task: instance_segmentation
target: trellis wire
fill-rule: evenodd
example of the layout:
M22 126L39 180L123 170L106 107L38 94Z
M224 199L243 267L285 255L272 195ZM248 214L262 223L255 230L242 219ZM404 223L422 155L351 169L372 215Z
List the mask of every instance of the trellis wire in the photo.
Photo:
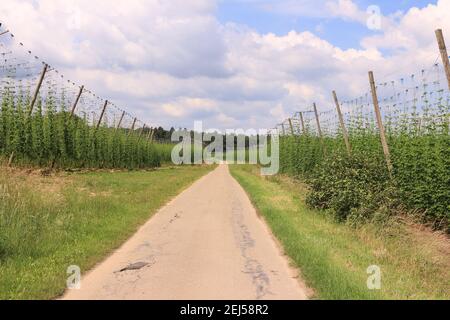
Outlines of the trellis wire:
M31 50L27 50L22 42L17 41L15 36L10 32L1 28L0 23L0 95L6 90L14 94L16 99L25 96L26 94L31 95L35 89L44 65L49 63L44 61L39 57L34 55ZM66 109L57 111L70 111L80 89L80 85L71 80L66 78L60 71L50 64L48 70L45 75L41 90L39 90L39 97L44 101L50 98L54 100L55 107ZM84 88L74 114L81 118L86 118L91 125L95 125L100 116L105 100L90 89ZM102 120L102 125L109 127L115 127L124 111L113 103L109 102ZM125 117L121 124L120 128L125 129L131 129L130 121L135 118L129 113L125 111ZM150 129L150 126L139 120L140 128L144 126Z

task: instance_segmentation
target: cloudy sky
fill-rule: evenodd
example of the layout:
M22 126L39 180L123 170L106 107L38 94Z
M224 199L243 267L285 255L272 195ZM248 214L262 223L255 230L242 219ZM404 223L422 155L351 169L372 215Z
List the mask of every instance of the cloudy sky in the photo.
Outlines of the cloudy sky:
M332 104L331 92L334 88L342 99L357 97L368 88L367 71L374 70L377 79L389 80L392 76L415 71L433 64L439 55L433 30L441 27L450 45L450 0L425 1L421 0L372 1L364 0L132 0L123 1L95 0L0 0L0 19L28 48L62 71L70 78L136 115L148 124L192 128L194 120L202 120L208 128L270 128L287 116L316 102L321 110L329 110ZM377 4L382 15L379 26L366 9Z

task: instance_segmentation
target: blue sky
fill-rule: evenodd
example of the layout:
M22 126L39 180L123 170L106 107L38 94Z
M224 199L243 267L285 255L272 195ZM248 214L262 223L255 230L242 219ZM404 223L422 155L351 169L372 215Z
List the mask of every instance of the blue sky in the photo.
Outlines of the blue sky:
M224 23L231 22L247 25L261 33L274 33L278 35L282 35L287 33L292 30L300 32L305 31L310 31L318 35L322 38L343 49L354 48L360 48L360 39L377 32L368 30L366 27L355 21L345 21L336 17L314 17L307 13L300 15L295 13L289 14L266 9L264 5L276 3L278 0L221 0L218 5L217 16L220 21ZM366 8L371 5L378 5L383 15L391 15L399 11L404 13L413 7L421 8L431 4L436 4L436 0L432 1L428 0L385 0L381 1L365 0L352 1L361 8ZM320 25L320 31L317 30ZM320 0L316 1L320 4Z

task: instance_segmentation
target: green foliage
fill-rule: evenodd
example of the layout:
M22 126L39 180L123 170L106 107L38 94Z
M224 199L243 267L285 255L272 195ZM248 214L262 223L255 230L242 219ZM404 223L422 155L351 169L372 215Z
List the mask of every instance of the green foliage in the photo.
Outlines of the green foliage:
M88 119L70 115L64 102L59 105L50 88L45 99L38 98L31 116L27 113L30 100L29 93L21 91L16 95L5 89L1 94L0 123L0 156L7 158L14 153L14 163L21 165L47 166L65 168L124 168L131 169L155 167L160 166L162 162L170 161L171 145L152 144L144 133L141 138L138 131L130 132L125 129L116 129L102 124L98 129L89 124ZM63 92L60 101L65 101Z
M394 175L402 201L410 208L418 209L424 211L428 221L435 222L438 227L450 227L450 140L447 133L441 134L430 134L415 137L401 136L391 140L394 165Z
M327 136L322 143L318 137L305 135L301 136L281 136L280 141L280 165L282 173L301 178L310 184L311 191L306 200L311 207L329 210L339 221L365 221L390 215L398 208L421 216L424 222L431 223L437 228L449 231L450 225L450 142L448 131L448 124L443 117L436 117L428 122L426 127L419 130L409 122L399 127L391 127L387 125L388 138L394 170L390 178L383 154L379 134L372 128L362 129L357 123L354 127L350 124L350 140L352 147L352 157L348 156L341 136Z

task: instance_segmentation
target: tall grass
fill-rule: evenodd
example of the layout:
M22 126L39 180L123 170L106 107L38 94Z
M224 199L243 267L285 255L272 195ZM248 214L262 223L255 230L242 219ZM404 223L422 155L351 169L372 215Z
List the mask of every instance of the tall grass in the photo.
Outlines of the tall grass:
M231 173L245 189L254 204L283 246L285 252L301 270L301 278L314 290L315 298L324 299L450 299L449 269L450 261L450 251L449 240L440 233L399 223L389 223L381 230L373 224L365 224L356 228L337 222L328 215L318 210L306 207L304 196L306 192L305 185L285 176L262 178L256 166L236 165L230 167ZM369 290L367 283L368 277L367 268L372 265L380 266L381 272L381 290Z

